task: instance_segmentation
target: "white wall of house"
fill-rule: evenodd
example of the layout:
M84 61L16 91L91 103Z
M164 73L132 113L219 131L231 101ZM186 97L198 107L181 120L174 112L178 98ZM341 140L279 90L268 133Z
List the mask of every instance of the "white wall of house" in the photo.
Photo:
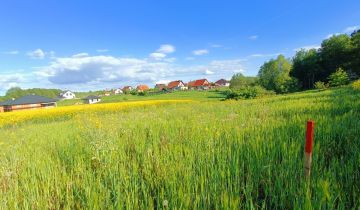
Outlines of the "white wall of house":
M114 92L114 94L123 94L123 91L120 89L116 89Z
M64 99L74 99L76 96L73 92L69 91L67 91L63 93L62 92L61 97Z
M91 104L97 103L101 101L101 99L90 99L89 98L88 103Z

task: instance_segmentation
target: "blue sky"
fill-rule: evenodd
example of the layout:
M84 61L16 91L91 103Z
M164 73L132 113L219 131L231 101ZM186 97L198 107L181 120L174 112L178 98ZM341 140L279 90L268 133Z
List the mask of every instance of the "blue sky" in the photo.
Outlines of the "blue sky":
M230 78L235 72L241 72L247 75L256 75L261 64L265 61L275 57L280 53L290 58L298 48L318 47L323 39L332 34L341 33L349 33L360 26L360 0L341 1L329 0L312 1L308 0L298 1L207 1L193 0L165 1L135 0L129 1L41 0L33 1L3 0L0 5L0 94L4 94L7 89L13 86L25 88L39 87L69 89L77 91L112 88L143 83L153 85L157 82L166 82L170 80L180 79L187 81L192 79L205 78L214 81L221 78Z

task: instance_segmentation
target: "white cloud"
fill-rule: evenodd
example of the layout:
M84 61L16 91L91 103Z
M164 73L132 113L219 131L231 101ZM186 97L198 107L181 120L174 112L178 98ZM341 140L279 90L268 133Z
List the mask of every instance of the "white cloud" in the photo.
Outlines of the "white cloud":
M40 49L37 49L33 51L27 53L28 56L34 59L43 59L45 57L45 53L44 51Z
M251 39L249 40L257 40L259 36L257 35L253 35L247 38Z
M14 55L20 54L19 53L19 51L17 50L11 50L13 51L9 51L3 52L3 54Z
M188 61L193 60L196 58L192 57L186 57L185 60L190 60Z
M206 75L210 75L214 74L214 72L207 69L206 68L205 73Z
M307 51L311 49L316 49L316 50L320 48L322 46L318 45L306 45L308 46L304 46L297 48L295 48L294 51L297 51L295 52L302 50L302 49Z
M197 50L195 50L194 49L193 54L197 56L208 54L210 52L206 49L201 49Z
M76 58L85 57L89 56L89 54L84 52L85 53L79 53L72 56L72 57Z
M224 46L217 44L216 44L211 44L210 47L215 48L219 48Z
M155 60L159 61L165 58L167 55L163 53L155 52L153 54L152 52L149 56L150 58Z
M104 52L108 52L110 50L106 49L97 49L96 51L100 53Z
M165 84L166 85L172 81L170 80L158 80L158 82L157 80L155 84Z
M0 79L0 91L5 91L12 87L18 86L20 83L24 81L24 76L21 74L18 73L14 74L6 74L1 76Z
M165 45L161 45L160 47L156 52L165 54L169 54L175 52L175 50L176 50L174 46L169 44L163 44Z
M351 33L359 29L360 29L360 26L358 25L354 26L350 26L344 29L344 33Z

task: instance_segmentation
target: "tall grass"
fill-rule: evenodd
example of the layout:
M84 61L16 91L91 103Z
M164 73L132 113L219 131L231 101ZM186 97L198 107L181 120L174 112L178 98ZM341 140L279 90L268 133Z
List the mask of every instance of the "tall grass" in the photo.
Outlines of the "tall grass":
M177 104L126 109L115 113L100 113L92 112L80 114L69 120L29 123L0 129L0 209L124 209L160 209L164 208L179 209L229 209L252 208L293 209L341 209L358 208L360 204L360 93L347 88L333 90L315 91L255 100ZM315 119L315 145L313 153L313 167L310 181L303 178L303 151L306 119Z

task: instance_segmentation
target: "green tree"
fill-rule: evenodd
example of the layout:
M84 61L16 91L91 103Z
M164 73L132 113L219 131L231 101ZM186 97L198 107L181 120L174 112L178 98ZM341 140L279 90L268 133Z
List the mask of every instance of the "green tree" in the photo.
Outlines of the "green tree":
M351 58L351 62L350 67L352 71L353 72L357 74L357 76L360 76L360 30L357 31L351 34L351 43L353 48L352 49Z
M335 71L337 72L332 73L329 77L329 82L330 86L334 87L348 84L349 83L349 79L348 74L341 68L339 68Z
M352 43L350 37L346 34L342 34L340 35L330 37L332 38L327 39L322 42L320 52L321 58L321 62L322 66L325 70L323 75L320 76L324 77L318 80L324 81L331 73L335 72L338 68L349 69L351 61Z
M247 77L242 74L243 73L238 73L234 75L233 75L230 81L230 88L233 89L239 89L248 87L256 85L257 79L256 77Z
M290 75L298 79L299 82L303 89L310 89L314 87L314 83L315 81L319 81L322 79L324 80L323 74L323 69L320 64L320 58L319 54L316 49L305 50L303 49L296 53L292 60L293 66L292 64L292 69L290 73Z
M264 63L260 68L260 70L258 74L259 79L259 83L265 88L268 90L273 90L277 93L284 93L293 91L296 89L297 83L296 79L290 77L291 64L283 55L279 55L276 59L272 59L269 61Z

